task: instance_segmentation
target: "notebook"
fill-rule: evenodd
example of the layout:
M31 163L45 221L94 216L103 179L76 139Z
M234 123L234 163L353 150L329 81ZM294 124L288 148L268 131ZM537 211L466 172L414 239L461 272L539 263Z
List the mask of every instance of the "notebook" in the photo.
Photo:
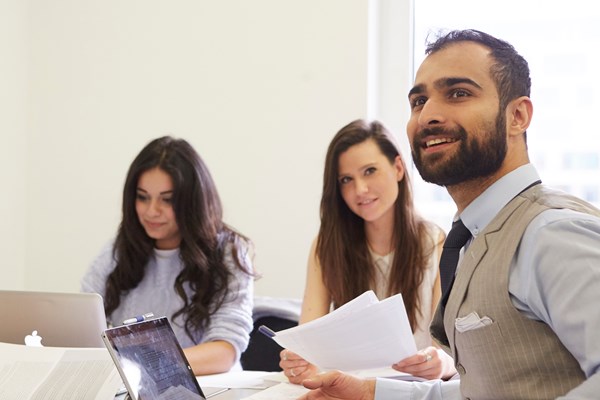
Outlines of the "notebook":
M105 347L100 335L107 328L102 296L97 294L87 293L68 293L0 290L0 342L38 346L63 347Z
M210 390L210 396L204 394L166 317L161 317L140 322L125 325L105 330L102 337L107 348L112 357L132 400L176 399L187 400L203 400L226 390Z

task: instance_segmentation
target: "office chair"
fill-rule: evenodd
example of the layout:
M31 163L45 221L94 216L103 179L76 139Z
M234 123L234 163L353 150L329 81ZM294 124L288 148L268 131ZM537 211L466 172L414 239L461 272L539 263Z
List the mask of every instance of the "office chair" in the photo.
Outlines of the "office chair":
M284 349L277 344L274 340L264 335L257 330L260 325L265 325L275 331L277 331L297 326L299 322L275 316L268 316L256 319L253 330L250 334L250 339L248 347L241 356L241 364L244 370L277 372L283 370L279 367L280 355L280 351Z
M280 358L279 353L283 348L272 339L259 332L258 329L261 325L265 325L275 332L297 326L300 314L301 303L301 299L283 298L275 298L262 296L258 296L254 298L253 318L254 322L248 347L242 354L240 359L243 369L247 370L277 372L281 371L279 364Z

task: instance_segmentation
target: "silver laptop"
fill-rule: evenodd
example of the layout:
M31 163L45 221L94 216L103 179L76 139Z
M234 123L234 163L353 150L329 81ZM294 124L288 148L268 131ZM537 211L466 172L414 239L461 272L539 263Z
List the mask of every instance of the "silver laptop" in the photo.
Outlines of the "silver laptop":
M101 334L107 328L102 296L97 294L87 293L68 293L0 290L0 342L37 346L62 347L104 347Z

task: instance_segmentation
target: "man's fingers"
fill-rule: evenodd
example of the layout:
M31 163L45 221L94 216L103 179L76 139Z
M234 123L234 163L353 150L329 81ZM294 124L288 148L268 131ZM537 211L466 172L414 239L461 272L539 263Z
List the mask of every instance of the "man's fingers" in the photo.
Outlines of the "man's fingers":
M302 380L302 384L305 388L313 390L316 389L320 388L322 385L322 380L321 380L317 377L313 377L313 378Z

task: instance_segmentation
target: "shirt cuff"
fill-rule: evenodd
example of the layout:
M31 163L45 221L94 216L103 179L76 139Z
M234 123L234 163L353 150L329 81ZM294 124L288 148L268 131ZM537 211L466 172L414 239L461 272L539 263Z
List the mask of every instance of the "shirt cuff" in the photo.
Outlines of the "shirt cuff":
M409 382L398 380L382 378L377 378L375 386L375 395L374 400L387 400L396 398L401 399L412 399L413 388L411 382Z
M417 382L411 382L399 380L382 378L377 378L375 388L375 400L384 400L403 399L412 400L416 399L425 400L456 400L461 399L460 388L460 380L458 379L448 381L436 380Z

